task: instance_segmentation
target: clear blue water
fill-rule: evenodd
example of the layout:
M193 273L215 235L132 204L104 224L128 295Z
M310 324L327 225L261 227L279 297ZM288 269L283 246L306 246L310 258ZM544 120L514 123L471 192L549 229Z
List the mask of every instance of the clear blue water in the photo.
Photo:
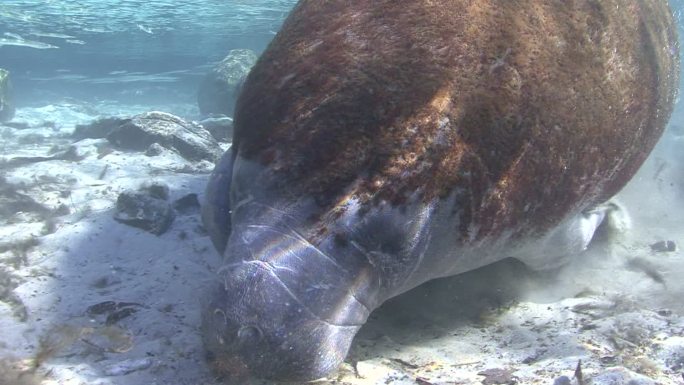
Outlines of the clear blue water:
M0 68L8 69L12 75L18 105L34 105L55 97L73 97L83 99L130 99L132 95L139 98L165 98L179 101L194 99L198 81L213 63L223 58L229 50L236 48L250 48L260 53L273 37L295 1L291 0L190 0L186 1L156 0L151 1L129 0L104 1L100 0L1 0L0 5ZM21 39L25 45L13 45Z

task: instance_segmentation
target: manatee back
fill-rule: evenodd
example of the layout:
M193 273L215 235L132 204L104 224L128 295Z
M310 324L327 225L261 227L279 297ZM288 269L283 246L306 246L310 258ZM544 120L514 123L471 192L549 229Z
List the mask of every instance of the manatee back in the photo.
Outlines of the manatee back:
M603 202L622 188L640 166L660 136L671 112L678 81L678 48L672 15L665 0L553 1L473 1L459 0L421 1L331 1L302 0L249 75L236 108L234 143L241 156L273 168L293 195L312 196L332 209L347 195L365 202L388 202L400 206L417 192L426 203L455 193L460 209L454 221L459 223L456 236L466 241L494 237L513 228L522 235L541 232L559 223L568 214ZM334 19L318 17L323 11Z

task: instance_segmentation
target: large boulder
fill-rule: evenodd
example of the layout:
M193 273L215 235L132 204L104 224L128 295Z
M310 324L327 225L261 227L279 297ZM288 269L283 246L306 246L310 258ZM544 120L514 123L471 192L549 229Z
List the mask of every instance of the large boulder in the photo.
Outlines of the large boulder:
M168 149L174 150L187 160L194 161L207 160L214 163L221 154L222 150L217 142L209 132L196 123L189 122L171 114L157 111L153 111L137 115L114 128L107 136L107 140L118 148L136 151L146 151L152 144L156 143Z
M214 114L221 114L232 116L234 107L239 93L241 83L257 60L257 56L253 51L246 49L237 49L229 51L229 54L208 73L200 85L198 93L198 103L200 111L203 115Z
M5 122L11 120L14 116L15 111L15 107L12 100L12 92L11 85L9 77L9 71L0 68L0 122Z

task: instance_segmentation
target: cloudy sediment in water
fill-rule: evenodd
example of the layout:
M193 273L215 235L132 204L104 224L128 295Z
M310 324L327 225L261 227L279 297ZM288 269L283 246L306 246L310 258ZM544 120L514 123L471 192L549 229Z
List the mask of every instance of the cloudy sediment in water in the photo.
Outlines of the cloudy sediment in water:
M199 332L201 291L213 283L220 261L201 223L198 206L217 155L230 148L231 116L200 114L197 92L215 66L231 53L235 56L220 73L228 86L238 89L246 68L238 49L247 49L258 55L272 39L296 1L257 0L193 1L62 1L0 0L0 68L10 72L13 118L0 124L0 383L35 384L219 384L207 364ZM665 135L637 175L615 199L624 214L575 261L560 271L541 274L510 261L452 278L435 281L390 301L375 313L356 339L348 359L333 377L319 384L473 384L477 383L568 384L682 384L684 373L684 254L684 209L684 108L679 101ZM670 2L681 34L684 29L684 0ZM121 139L122 127L135 131L144 149ZM162 220L138 220L132 200ZM164 134L149 132L149 127L164 128Z

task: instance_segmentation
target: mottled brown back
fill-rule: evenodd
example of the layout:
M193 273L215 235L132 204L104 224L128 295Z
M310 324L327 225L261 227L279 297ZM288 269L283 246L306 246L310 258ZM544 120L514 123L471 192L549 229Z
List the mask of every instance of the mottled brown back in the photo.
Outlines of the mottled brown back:
M249 75L236 108L234 145L242 156L270 166L293 194L310 194L332 210L342 210L337 203L345 193L371 203L385 200L400 205L416 190L425 201L455 193L458 201L461 238L484 238L514 228L520 234L545 230L559 222L567 213L599 203L617 193L634 174L658 140L671 113L678 80L678 47L671 13L666 1L646 0L401 0L302 0ZM472 223L478 223L478 234L468 233Z

